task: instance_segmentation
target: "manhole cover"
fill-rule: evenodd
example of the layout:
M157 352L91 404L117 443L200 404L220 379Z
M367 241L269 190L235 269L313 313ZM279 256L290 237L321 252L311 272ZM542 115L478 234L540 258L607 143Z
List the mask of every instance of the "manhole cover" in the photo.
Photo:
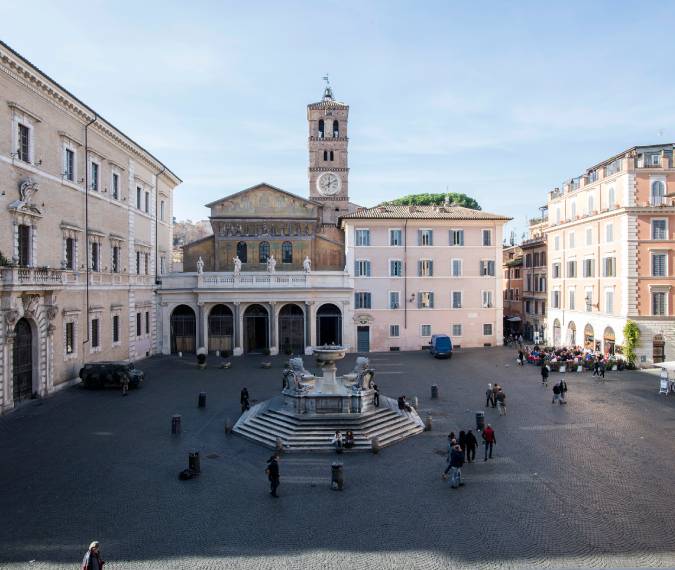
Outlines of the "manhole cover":
M211 453L206 455L206 457L210 459L215 459L220 457L221 456L217 453Z

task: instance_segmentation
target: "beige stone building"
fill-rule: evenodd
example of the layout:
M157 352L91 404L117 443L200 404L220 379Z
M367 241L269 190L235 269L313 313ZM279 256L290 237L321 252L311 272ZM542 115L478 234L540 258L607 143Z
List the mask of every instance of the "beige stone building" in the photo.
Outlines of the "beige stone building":
M547 252L546 237L544 230L548 219L544 216L530 220L528 238L522 242L521 247L523 254L522 277L523 325L523 334L526 340L542 344L547 342L546 333L547 277Z
M548 194L548 222L546 228L549 282L548 338L554 345L579 345L611 353L624 342L623 329L628 319L634 321L640 329L640 343L636 351L641 364L673 359L675 355L675 278L673 271L675 260L675 167L672 144L630 148L587 169L583 175L572 179Z
M504 336L513 335L520 335L523 331L523 318L524 320L522 295L523 285L523 253L520 245L513 245L503 248L502 256L503 262L503 278L502 282L503 292L503 313L504 323L503 332Z
M155 287L162 274L170 271L171 247L172 192L181 180L160 161L16 52L0 41L0 269L0 410L5 411L28 398L47 395L75 378L84 362L104 360L134 360L157 352L158 324L156 317Z

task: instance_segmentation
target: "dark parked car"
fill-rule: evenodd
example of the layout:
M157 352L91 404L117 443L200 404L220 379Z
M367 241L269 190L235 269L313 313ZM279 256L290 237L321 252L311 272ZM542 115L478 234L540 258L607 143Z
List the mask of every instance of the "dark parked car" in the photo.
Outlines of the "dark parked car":
M144 373L140 370L135 368L134 363L120 362L96 362L94 363L88 363L80 370L79 375L85 387L90 388L103 388L109 386L121 387L125 375L129 380L129 387L138 388L144 379Z

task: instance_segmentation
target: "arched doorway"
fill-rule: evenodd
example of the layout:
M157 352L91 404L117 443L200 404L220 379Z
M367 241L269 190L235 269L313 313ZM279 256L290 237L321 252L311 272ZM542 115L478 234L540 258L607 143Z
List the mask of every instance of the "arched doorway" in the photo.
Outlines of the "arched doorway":
M568 323L567 334L567 346L576 346L576 324L572 321Z
M615 333L611 327L606 327L603 334L603 347L605 355L614 355L615 351Z
M171 352L176 353L180 352L191 353L196 353L196 318L193 309L186 305L179 305L173 310L170 320L171 342Z
M595 351L595 345L594 332L593 327L589 324L587 324L584 329L584 348L588 348Z
M560 346L561 340L561 325L559 320L555 318L553 325L553 345L556 347Z
M226 351L231 352L233 348L233 337L234 323L232 311L227 305L219 304L213 307L209 313L208 320L208 348L209 352L219 351L224 352Z
M317 345L331 344L342 345L342 313L336 305L328 303L321 306L317 311L316 317L317 325Z
M33 336L30 323L23 317L16 324L14 329L15 335L13 349L13 398L15 403L31 398L33 391Z
M279 347L281 352L285 354L303 354L305 346L305 327L304 312L299 306L292 304L287 304L282 307L279 313L278 323L279 333Z
M266 352L269 348L269 315L266 309L259 304L253 304L246 308L243 318L244 350L248 353L261 353Z

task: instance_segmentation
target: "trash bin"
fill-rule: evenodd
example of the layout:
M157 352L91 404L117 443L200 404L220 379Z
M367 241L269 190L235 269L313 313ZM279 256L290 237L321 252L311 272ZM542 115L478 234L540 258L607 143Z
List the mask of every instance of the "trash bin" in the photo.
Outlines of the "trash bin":
M201 473L199 451L189 452L189 463L188 467L191 472L196 473Z
M171 433L174 434L180 434L181 432L181 415L176 414L172 416L171 429Z
M483 411L479 411L475 413L476 419L476 429L479 431L483 431L483 430L485 426L485 415Z
M206 392L201 392L199 393L198 402L198 407L201 408L205 408L206 406Z
M331 467L331 488L334 490L343 490L344 482L343 465L342 463L334 462Z
M431 386L431 399L438 399L438 385L434 384L432 385Z

